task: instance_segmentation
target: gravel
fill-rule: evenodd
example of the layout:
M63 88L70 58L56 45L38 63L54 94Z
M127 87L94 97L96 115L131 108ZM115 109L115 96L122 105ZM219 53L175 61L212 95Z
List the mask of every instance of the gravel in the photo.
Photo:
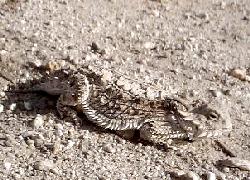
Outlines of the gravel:
M250 5L248 0L224 0L212 1L206 0L200 1L192 0L154 1L90 0L80 1L76 0L50 1L41 0L37 1L16 1L6 0L0 2L0 106L0 179L162 179L172 179L184 177L191 179L216 179L246 179L250 175L248 169L250 157L249 121L250 111L249 61L250 57L249 17ZM208 139L185 143L176 147L175 150L168 150L161 146L155 146L146 142L139 142L122 138L114 132L107 131L97 127L83 119L83 125L80 127L71 122L62 121L56 111L54 99L48 96L34 93L27 94L11 93L6 91L8 86L14 86L19 82L26 82L30 79L35 79L41 76L40 71L42 67L47 73L65 66L72 68L89 64L95 71L103 74L103 82L111 80L136 94L140 94L150 98L178 95L184 97L187 101L201 99L208 102L211 98L221 98L230 101L230 115L233 122L233 130L229 137L219 139L234 152L241 161L229 160L227 155L214 140ZM225 162L220 164L216 162Z

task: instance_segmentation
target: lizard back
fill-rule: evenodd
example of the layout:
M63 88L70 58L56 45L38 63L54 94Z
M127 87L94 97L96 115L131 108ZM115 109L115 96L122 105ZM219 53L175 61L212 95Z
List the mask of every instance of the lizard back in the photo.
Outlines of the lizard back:
M82 74L78 76L78 109L82 110L84 114L85 113L89 120L105 128L115 130L138 129L145 123L151 121L164 121L170 112L171 111L167 108L164 100L152 100L145 98L140 97L128 91L125 91L119 87L114 83L109 83L105 84L101 81L101 77L94 74L90 74L84 75Z

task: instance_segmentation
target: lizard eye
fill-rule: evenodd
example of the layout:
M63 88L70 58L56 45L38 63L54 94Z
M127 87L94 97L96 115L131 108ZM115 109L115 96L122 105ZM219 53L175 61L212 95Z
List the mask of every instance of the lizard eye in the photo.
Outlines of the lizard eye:
M77 98L77 94L73 93L71 95L74 99Z
M215 112L210 112L207 117L209 119L218 119L219 115Z
M182 100L176 99L166 98L164 104L165 108L169 110L174 112L175 113L177 111L187 112L188 110L188 106L181 101Z

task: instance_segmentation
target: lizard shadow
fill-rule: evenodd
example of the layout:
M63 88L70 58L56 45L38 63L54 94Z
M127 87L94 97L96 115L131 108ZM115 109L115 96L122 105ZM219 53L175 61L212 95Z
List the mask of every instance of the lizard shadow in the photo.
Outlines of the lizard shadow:
M17 115L17 121L20 115L34 118L26 118L30 121L26 122L31 129L32 127L32 120L30 120L35 118L38 114L44 116L50 115L55 119L56 123L62 123L68 122L73 124L77 128L83 130L87 130L90 132L94 132L100 134L108 133L110 134L114 134L134 144L142 143L144 145L150 145L154 146L159 149L163 149L163 147L159 145L154 145L154 144L140 139L139 130L134 130L134 133L132 137L125 137L116 131L102 128L94 124L93 122L89 121L84 113L76 113L81 121L81 122L76 123L67 118L65 119L61 119L58 112L57 113L56 103L59 96L50 95L42 91L36 92L16 92L16 89L25 88L23 87L29 88L29 84L34 82L30 82L26 84L20 83L22 84L13 85L9 86L9 90L6 93L7 99L3 103L4 107L10 107L14 105L15 107L11 112ZM22 119L24 118L19 118Z
M9 107L12 113L17 115L23 114L29 116L34 116L34 117L38 114L42 115L53 114L54 117L58 117L58 122L63 121L59 117L56 107L56 103L59 97L59 94L50 94L45 91L47 90L37 90L35 91L31 89L36 85L49 81L51 78L58 77L60 82L67 78L64 73L60 70L56 70L52 72L47 72L45 67L41 67L34 69L36 67L32 67L36 74L34 79L26 79L25 77L25 82L19 82L10 84L5 92L6 98L3 102L4 107Z

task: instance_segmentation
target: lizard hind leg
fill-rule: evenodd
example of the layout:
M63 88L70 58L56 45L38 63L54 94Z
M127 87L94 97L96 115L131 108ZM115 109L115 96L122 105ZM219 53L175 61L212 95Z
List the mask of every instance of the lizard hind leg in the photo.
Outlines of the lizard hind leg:
M151 142L154 144L161 144L165 146L170 147L173 141L180 141L187 140L188 138L188 136L186 132L182 129L177 126L174 126L171 122L161 121L154 121L152 122L148 122L142 125L142 126L140 129L140 138L147 141Z

